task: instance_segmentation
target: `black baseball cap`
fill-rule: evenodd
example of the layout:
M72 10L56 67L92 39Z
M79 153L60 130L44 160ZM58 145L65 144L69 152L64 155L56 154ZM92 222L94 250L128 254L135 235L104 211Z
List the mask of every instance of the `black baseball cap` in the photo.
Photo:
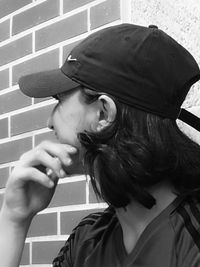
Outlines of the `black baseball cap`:
M186 110L181 108L183 102L191 86L200 79L200 70L198 65L193 57L185 48L163 31L154 25L146 27L130 24L120 24L120 25L109 27L96 32L90 35L76 46L70 53L62 67L58 69L42 72L32 74L21 77L19 81L19 86L22 92L27 95L33 97L40 98L57 95L59 93L67 91L82 85L92 90L109 94L115 97L118 101L144 111L158 115L165 118L180 119L200 131L200 119Z

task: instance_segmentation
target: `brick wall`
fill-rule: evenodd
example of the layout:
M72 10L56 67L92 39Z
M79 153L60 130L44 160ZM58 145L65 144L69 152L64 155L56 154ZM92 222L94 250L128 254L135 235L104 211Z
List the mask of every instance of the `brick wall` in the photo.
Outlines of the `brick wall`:
M46 126L46 121L50 112L55 104L54 100L49 98L37 100L26 97L20 91L17 83L20 76L28 73L60 67L72 47L92 32L109 25L119 24L130 19L130 0L22 0L18 1L12 0L0 0L0 7L0 206L1 206L5 189L5 185L10 172L15 163L21 154L32 148L44 139L54 140L53 135ZM75 225L79 222L80 218L93 211L99 210L105 207L105 203L97 203L90 186L82 175L60 181L49 207L37 215L32 222L27 238L21 263L22 266L51 266L51 262Z
M131 19L132 23L143 25L147 26L151 24L154 24L165 31L179 42L190 51L200 66L200 6L199 1L193 0L172 0L168 1L164 0L131 0ZM183 105L186 108L192 112L200 117L200 82L197 82L191 89ZM178 122L181 129L189 136L194 140L200 144L200 133L189 126L179 121Z
M37 0L0 0L0 7L0 207L2 202L6 181L13 166L21 154L45 139L54 140L53 134L46 127L46 120L55 103L53 99L31 99L21 94L17 84L18 79L21 75L33 72L56 68L62 65L63 61L73 46L89 34L103 27L127 21L142 25L155 24L166 31L189 49L200 64L200 8L197 0L174 0L170 1L160 0ZM34 218L27 237L21 264L23 266L50 266L51 261L61 247L73 228L81 218L90 212L105 208L105 203L97 203L90 186L82 175L68 179L64 179L59 182L55 195L48 208L41 212ZM200 86L198 82L192 89L183 105L200 116ZM181 124L185 132L200 143L200 135L194 130Z

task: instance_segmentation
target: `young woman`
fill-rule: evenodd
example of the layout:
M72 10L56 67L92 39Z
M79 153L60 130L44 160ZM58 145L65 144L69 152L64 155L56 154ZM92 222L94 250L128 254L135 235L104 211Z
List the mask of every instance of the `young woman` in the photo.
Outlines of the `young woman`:
M52 96L59 100L48 121L48 126L55 132L60 144L45 141L21 157L8 180L2 209L0 215L0 257L2 266L7 267L18 266L29 226L34 215L46 207L52 198L59 178L64 177L78 169L89 175L96 195L108 203L109 207L104 212L92 214L82 220L72 233L57 257L53 261L53 267L114 267L118 266L129 267L147 266L158 267L192 267L200 265L200 202L200 146L191 140L181 132L176 123L177 117L199 130L199 119L180 108L192 84L200 79L200 70L193 57L181 45L155 26L144 27L128 24L123 24L102 30L91 35L73 49L61 69L29 75L21 78L19 84L22 91L29 96L36 97Z

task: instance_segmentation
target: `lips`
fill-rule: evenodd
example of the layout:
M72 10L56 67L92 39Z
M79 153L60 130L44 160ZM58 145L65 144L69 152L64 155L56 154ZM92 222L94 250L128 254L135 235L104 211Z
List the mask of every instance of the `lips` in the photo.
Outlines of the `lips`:
M59 139L58 135L55 131L54 133L55 139L54 141L60 143L61 143Z

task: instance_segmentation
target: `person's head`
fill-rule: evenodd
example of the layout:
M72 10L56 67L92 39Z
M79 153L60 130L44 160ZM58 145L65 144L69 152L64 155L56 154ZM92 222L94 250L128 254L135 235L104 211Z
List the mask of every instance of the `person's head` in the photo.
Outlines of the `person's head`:
M189 120L181 113L181 105L191 85L200 78L200 71L193 57L181 46L165 33L155 27L148 28L129 24L123 24L102 30L91 35L73 49L61 69L29 75L21 78L19 84L22 91L29 96L37 97L54 96L60 101L49 119L49 127L55 130L60 142L67 143L84 149L84 165L91 178L95 192L106 201L116 207L125 207L133 198L149 209L156 201L148 192L148 188L164 180L170 180L179 192L187 192L196 188L200 184L197 180L197 175L200 175L200 148L180 131L176 124L176 120L178 117L190 124Z
M61 93L54 96L58 101L58 103L55 107L48 121L48 127L54 131L60 143L67 143L80 149L81 147L80 141L78 137L79 133L86 131L87 132L99 132L108 127L115 120L116 112L116 107L115 103L112 98L105 94L98 94L91 90L87 89L82 86L78 86L78 87L74 89L67 92Z

